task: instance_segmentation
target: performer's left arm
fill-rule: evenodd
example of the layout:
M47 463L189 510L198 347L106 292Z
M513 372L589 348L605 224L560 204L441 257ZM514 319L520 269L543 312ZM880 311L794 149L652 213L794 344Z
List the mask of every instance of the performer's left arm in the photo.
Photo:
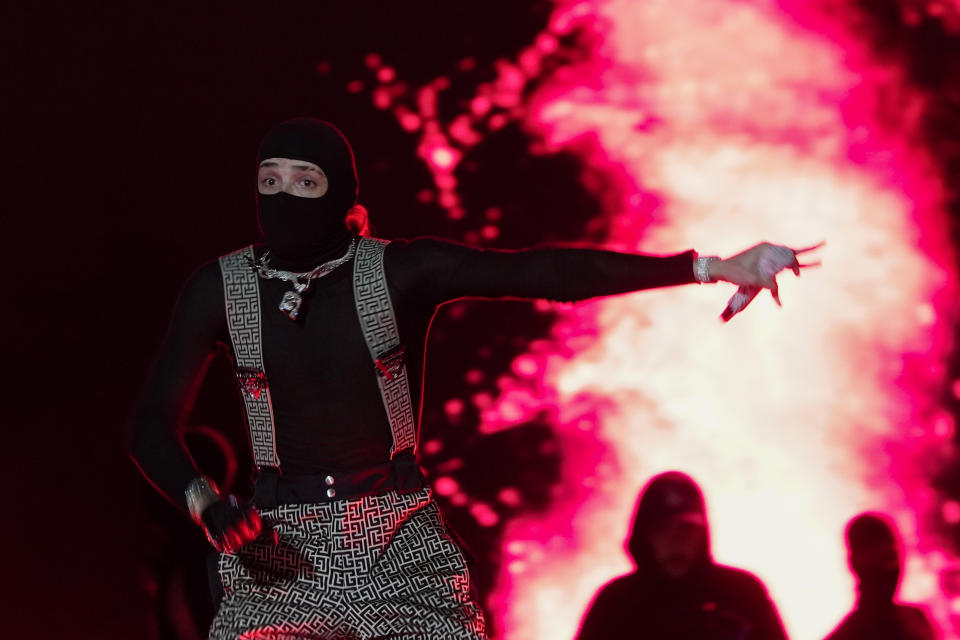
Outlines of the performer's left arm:
M713 259L699 260L694 250L668 256L627 253L598 249L551 247L515 250L478 249L434 238L421 238L406 242L396 242L388 249L391 262L399 268L388 268L392 283L401 290L430 297L437 303L464 297L497 298L542 298L566 302L633 291L693 283L723 280L745 287L767 288L778 301L775 271L771 274L769 256L778 252L781 259L778 270L788 267L798 274L801 267L793 250L763 242L727 260Z

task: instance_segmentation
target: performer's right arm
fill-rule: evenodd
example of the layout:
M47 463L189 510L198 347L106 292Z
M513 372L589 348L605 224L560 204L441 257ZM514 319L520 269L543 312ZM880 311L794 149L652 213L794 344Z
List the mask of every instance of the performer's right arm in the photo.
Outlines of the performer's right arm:
M202 475L184 445L180 432L192 408L196 393L212 357L216 351L218 338L225 330L225 321L222 281L218 263L211 262L198 269L188 280L180 294L168 329L134 415L130 451L133 459L150 482L173 503L186 510L185 490L192 480Z

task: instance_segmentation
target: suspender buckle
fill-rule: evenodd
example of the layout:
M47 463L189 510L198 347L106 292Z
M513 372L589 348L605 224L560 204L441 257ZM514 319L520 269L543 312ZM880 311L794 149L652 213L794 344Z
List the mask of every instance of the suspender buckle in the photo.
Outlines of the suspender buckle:
M254 400L258 400L261 394L267 387L267 383L264 371L261 368L238 366L235 371L242 392Z
M375 364L379 375L392 382L400 372L405 362L405 350L403 345L398 345L383 353L375 360Z

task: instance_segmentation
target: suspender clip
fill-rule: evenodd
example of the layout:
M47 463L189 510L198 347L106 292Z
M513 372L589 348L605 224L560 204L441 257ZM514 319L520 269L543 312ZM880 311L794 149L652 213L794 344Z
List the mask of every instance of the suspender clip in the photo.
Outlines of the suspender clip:
M380 375L389 381L393 381L400 371L404 364L405 358L405 350L403 345L398 345L382 354L375 360L375 364L379 375Z
M236 366L235 371L242 392L254 400L258 400L263 390L267 388L267 381L263 370L253 367Z

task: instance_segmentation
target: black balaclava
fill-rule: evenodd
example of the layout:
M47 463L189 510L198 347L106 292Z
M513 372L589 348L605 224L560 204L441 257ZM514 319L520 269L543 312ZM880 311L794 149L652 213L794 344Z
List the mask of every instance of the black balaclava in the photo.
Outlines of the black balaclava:
M345 220L348 212L357 202L358 182L352 149L343 134L330 123L310 118L296 118L278 124L267 133L258 150L258 163L270 158L286 158L314 163L322 169L328 180L328 191L320 198L304 198L283 192L268 195L257 193L259 227L271 253L294 268L307 269L343 254L353 234L346 226Z
M648 580L680 588L683 583L697 580L704 569L712 565L712 559L710 555L709 530L705 530L706 538L702 556L687 578L677 580L666 577L655 558L648 539L651 530L671 516L688 513L697 513L703 516L703 522L707 523L705 503L701 491L693 479L681 472L671 471L655 476L641 493L636 510L633 527L627 542L627 549L634 560L641 575Z

